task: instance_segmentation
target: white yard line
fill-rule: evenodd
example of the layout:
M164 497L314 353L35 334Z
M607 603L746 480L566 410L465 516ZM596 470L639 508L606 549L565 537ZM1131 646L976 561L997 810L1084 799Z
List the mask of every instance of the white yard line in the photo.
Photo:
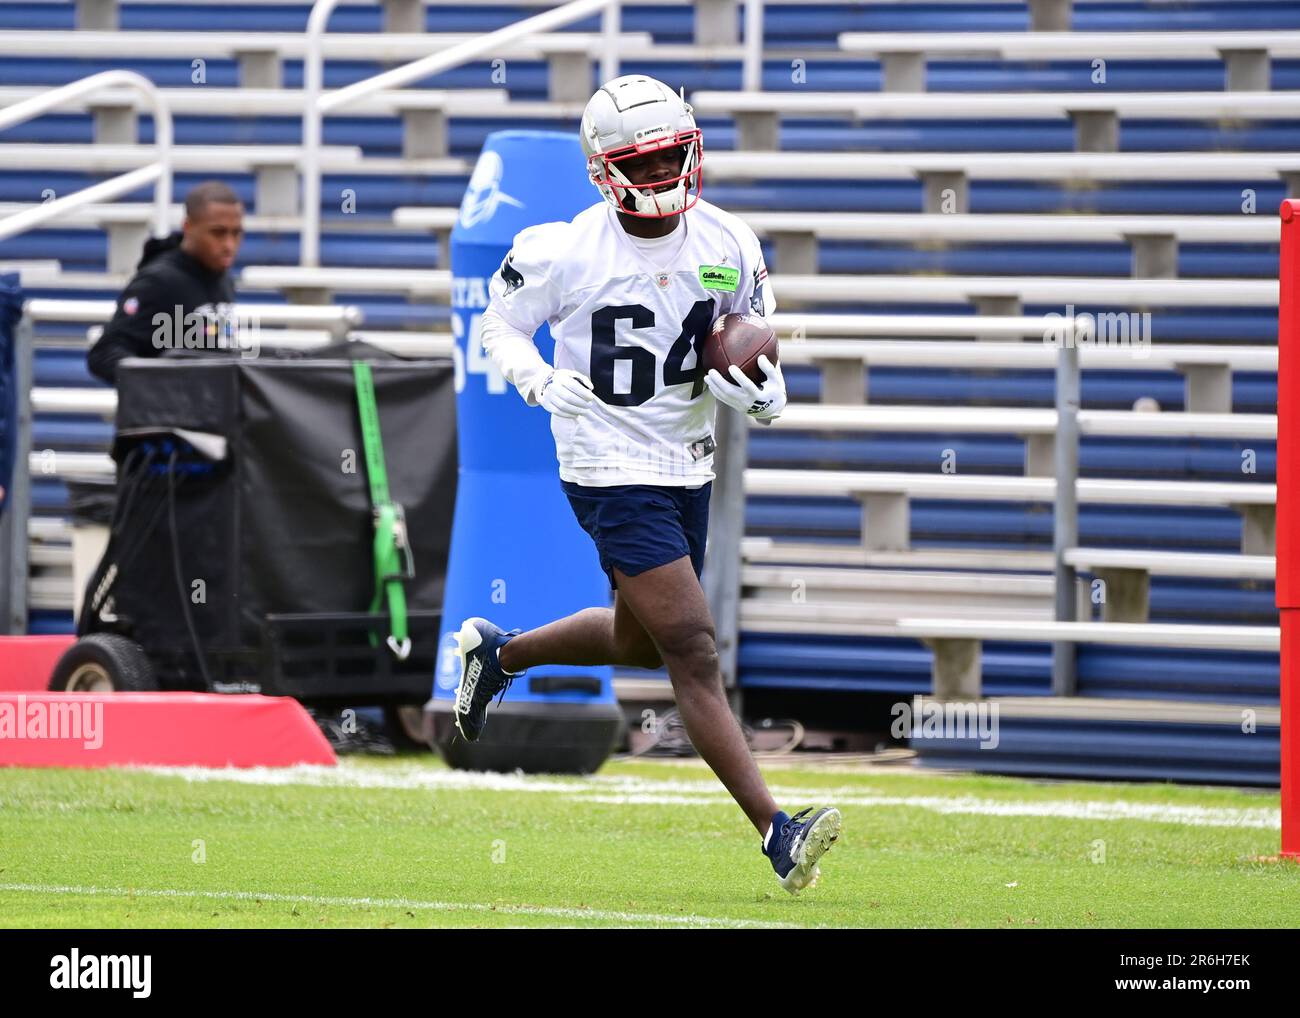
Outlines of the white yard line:
M396 768L374 768L344 760L336 766L300 765L282 768L253 767L249 768L161 767L132 768L144 772L167 776L177 776L194 783L225 782L254 785L401 789L569 792L578 790L591 779L525 775L521 772L499 773L457 771L420 766Z
M273 902L312 905L451 912L465 911L511 915L526 915L578 920L600 920L627 923L660 924L708 928L800 928L798 924L691 915L674 915L520 905L427 901L399 898L343 897L233 891L123 888L26 884L0 884L0 892L30 893L51 895L223 900L247 902Z
M731 801L716 780L654 780L628 776L561 777L455 771L418 766L403 768L374 768L345 761L336 767L302 766L286 768L147 768L148 773L181 777L190 782L228 782L244 784L438 791L498 791L564 795L584 801L621 805L711 805ZM790 804L814 802L831 805L916 808L943 814L1052 817L1092 821L1133 820L1194 826L1280 829L1280 810L1272 807L1224 807L1136 802L1124 800L1035 800L878 794L859 785L804 787L775 785L771 789L775 797Z
M774 785L772 792L779 799L817 802L833 806L894 807L925 809L936 813L999 816L1048 817L1094 821L1135 820L1196 826L1280 829L1280 811L1265 808L1243 809L1191 806L1175 806L1117 801L1035 801L982 799L970 797L862 796L860 788L855 795L827 795L811 789L784 789ZM716 805L730 802L728 795L679 795L654 793L604 794L575 795L576 800L617 805Z

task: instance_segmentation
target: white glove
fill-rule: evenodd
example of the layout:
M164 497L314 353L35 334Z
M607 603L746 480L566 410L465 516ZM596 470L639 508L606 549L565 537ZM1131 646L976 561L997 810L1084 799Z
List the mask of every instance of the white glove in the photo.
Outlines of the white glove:
M787 402L786 389L779 364L774 364L764 355L760 355L758 363L766 375L761 387L746 376L737 365L731 365L728 371L737 384L727 382L716 369L711 369L705 376L706 384L717 399L729 406L760 421L771 421L780 415Z
M594 397L593 384L587 376L569 369L556 369L547 376L538 389L537 398L540 405L553 415L568 419L576 418L587 412Z

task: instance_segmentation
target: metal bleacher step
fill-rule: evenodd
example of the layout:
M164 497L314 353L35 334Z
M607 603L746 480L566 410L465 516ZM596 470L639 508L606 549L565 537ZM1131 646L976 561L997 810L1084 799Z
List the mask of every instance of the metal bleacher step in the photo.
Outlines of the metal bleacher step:
M741 555L745 563L767 563L926 569L964 569L1015 572L1035 571L1047 573L1053 569L1052 552L1003 549L921 548L893 551L867 549L859 543L818 543L775 539L768 537L747 537L742 540Z
M1260 727L1274 727L1280 724L1280 707L1271 705L1216 703L1192 701L1078 697L1036 696L1032 697L990 697L986 702L997 705L1000 716L1019 719L1054 718L1114 722L1155 722L1175 724L1241 726L1244 712L1251 712L1251 722Z

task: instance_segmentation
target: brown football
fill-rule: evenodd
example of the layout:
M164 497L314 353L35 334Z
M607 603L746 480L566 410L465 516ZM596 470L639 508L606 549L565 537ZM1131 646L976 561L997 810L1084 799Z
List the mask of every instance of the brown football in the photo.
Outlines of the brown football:
M778 342L774 328L760 315L744 313L732 313L721 316L715 321L703 347L703 366L705 371L715 368L729 383L736 384L727 367L735 364L753 381L760 385L765 381L765 373L758 363L758 358L765 354L773 364L778 363Z

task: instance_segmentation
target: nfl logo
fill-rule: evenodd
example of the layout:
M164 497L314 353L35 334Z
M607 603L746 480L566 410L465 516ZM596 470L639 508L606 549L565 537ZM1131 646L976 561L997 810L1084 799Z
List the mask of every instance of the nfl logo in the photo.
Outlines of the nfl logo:
M670 273L664 272L656 273L656 282L661 289L666 289L669 285L671 277Z

